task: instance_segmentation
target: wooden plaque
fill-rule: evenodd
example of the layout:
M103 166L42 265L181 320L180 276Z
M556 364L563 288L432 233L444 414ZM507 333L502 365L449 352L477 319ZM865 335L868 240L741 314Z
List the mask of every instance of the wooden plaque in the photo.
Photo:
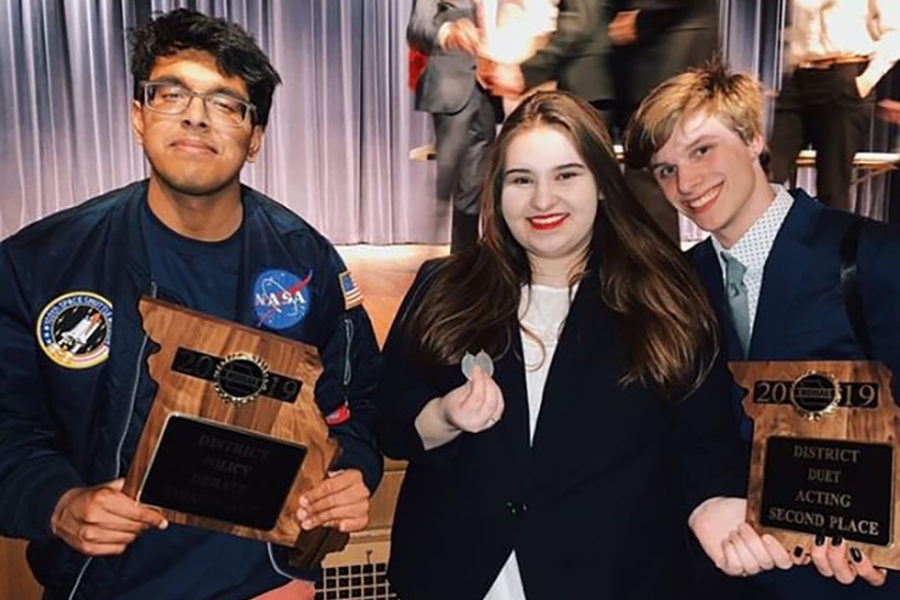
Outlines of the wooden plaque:
M728 364L738 384L746 390L743 405L746 413L755 421L748 489L747 522L760 532L770 533L790 550L799 545L809 550L817 534L839 535L867 553L875 565L900 570L900 524L897 519L900 505L897 483L900 478L900 410L892 396L890 371L878 361L808 361L804 362L735 362Z
M323 370L317 348L155 299L141 298L139 305L145 331L161 349L148 358L149 371L158 388L125 483L125 493L141 502L158 507L170 521L302 549L310 558L309 562L295 556L293 562L298 565L321 559L324 552L341 549L348 537L333 530L302 531L295 515L300 494L323 480L338 451L314 399L315 384Z

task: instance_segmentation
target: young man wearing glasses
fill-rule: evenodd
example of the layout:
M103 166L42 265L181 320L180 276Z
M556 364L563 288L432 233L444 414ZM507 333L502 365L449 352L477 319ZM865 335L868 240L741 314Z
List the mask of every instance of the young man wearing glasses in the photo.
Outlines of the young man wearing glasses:
M0 507L0 534L30 539L29 558L33 571L46 590L45 599L166 598L243 599L267 592L300 575L287 569L278 549L267 544L167 523L161 514L128 498L121 490L155 392L144 363L150 347L137 312L138 297L149 295L317 346L325 368L316 386L316 400L342 450L337 472L302 498L297 516L304 530L325 525L349 532L367 525L368 499L381 476L381 460L370 433L371 395L380 362L374 336L353 281L331 244L297 216L264 195L239 184L240 169L259 155L278 75L251 37L238 26L186 10L175 10L133 31L132 70L135 82L133 128L152 168L150 177L40 221L0 243ZM78 333L79 345L60 344L63 335Z

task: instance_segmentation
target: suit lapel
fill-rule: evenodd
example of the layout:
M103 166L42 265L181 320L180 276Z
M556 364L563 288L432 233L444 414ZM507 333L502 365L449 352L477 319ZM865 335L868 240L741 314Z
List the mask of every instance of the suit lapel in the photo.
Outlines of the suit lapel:
M586 400L580 382L586 377L600 380L596 369L605 362L598 360L598 350L593 346L599 346L601 340L612 345L618 334L612 330L597 332L599 317L590 317L600 311L601 300L599 286L594 275L581 282L568 314L549 368L532 446L532 460L536 470L540 461L552 465L554 458L547 454L560 446L553 437L569 435L568 422L579 417L582 412L579 403ZM596 397L589 397L588 401L595 401Z
M743 354L725 297L723 277L721 266L710 238L697 245L693 253L694 263L702 283L708 294L714 309L718 315L728 357L735 359L743 359Z
M504 392L504 412L500 422L513 465L521 473L527 473L529 445L528 404L521 338L516 324L509 349L504 357L498 361L495 367L494 379Z
M790 317L788 313L791 299L794 297L800 277L800 270L812 260L813 249L803 241L813 225L815 213L818 208L814 201L803 193L795 193L795 200L776 237L765 264L761 289L755 317L748 359L764 358L777 350L776 345L789 324Z

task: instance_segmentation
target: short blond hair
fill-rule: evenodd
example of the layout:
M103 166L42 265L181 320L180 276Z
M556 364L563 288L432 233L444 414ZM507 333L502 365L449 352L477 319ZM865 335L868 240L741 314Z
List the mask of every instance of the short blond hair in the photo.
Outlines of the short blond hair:
M655 88L642 102L627 126L624 142L625 162L630 168L645 168L650 164L652 157L670 138L676 126L686 118L700 113L715 117L740 137L745 143L749 143L763 133L763 104L762 85L755 76L745 73L731 73L725 64L718 60L714 60L704 67L693 69L668 79Z

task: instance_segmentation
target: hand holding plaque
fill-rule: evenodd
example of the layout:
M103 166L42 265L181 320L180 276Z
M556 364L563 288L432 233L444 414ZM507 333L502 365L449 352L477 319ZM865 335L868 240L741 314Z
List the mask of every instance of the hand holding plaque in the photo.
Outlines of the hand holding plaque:
M146 297L139 302L145 330L161 350L148 359L150 374L159 387L126 479L124 491L141 502L159 508L169 521L229 533L234 535L308 549L309 554L320 559L325 551L340 549L348 538L344 533L330 539L323 530L303 532L296 516L300 495L323 480L338 451L314 400L315 384L323 369L315 347Z
M890 372L881 363L858 361L811 361L803 362L737 362L729 365L738 383L749 391L743 402L746 413L755 421L748 493L747 522L762 533L770 533L786 547L811 547L816 535L839 536L866 552L874 564L900 570L900 534L896 521L900 500L894 485L900 476L900 410L892 398Z

